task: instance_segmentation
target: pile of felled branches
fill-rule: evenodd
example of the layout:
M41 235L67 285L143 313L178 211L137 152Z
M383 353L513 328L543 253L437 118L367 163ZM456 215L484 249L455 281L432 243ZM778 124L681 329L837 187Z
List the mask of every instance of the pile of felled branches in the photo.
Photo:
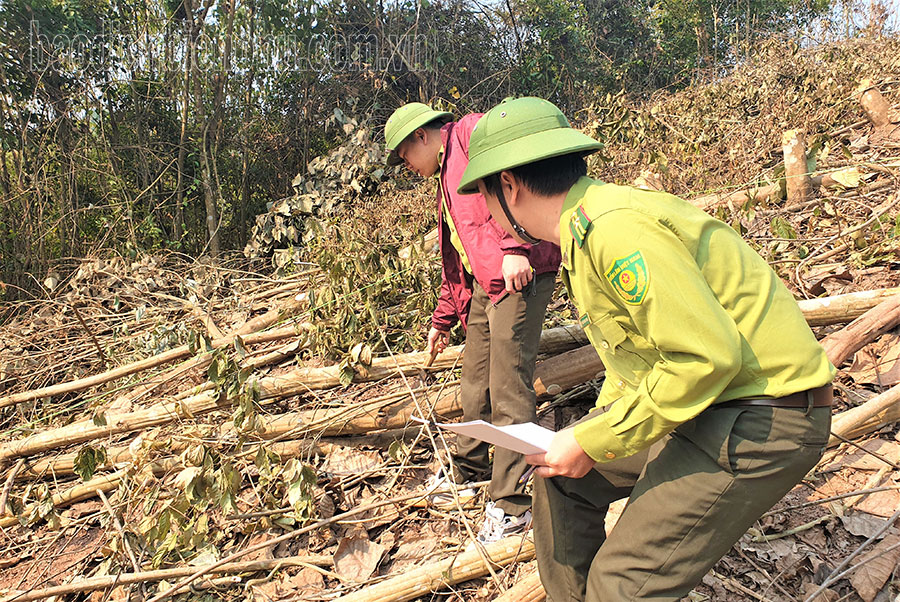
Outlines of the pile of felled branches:
M281 282L218 265L173 265L150 258L138 262L87 260L69 275L47 277L48 300L17 309L2 331L0 395L2 489L0 493L0 590L3 602L93 593L93 599L192 597L281 599L410 600L436 592L449 599L542 600L543 594L533 568L533 543L517 537L486 547L467 547L472 538L471 506L434 508L420 485L447 457L451 440L410 418L451 419L460 415L457 374L463 347L450 347L428 368L423 353L394 351L381 330L381 341L361 342L338 361L309 355L310 295L319 273L314 268ZM898 447L889 440L900 420L900 360L894 351L900 317L895 224L900 193L892 161L894 122L890 112L887 123L855 124L877 162L832 165L824 173L791 173L786 164L802 145L795 134L785 136L787 197L780 201L781 185L694 199L695 204L732 220L796 289L800 308L840 372L831 451L814 479L805 482L705 580L697 599L712 595L769 600L788 595L824 596L848 581L863 600L890 589L891 569L877 569L898 554L888 495L897 495ZM556 428L567 405L591 397L605 370L577 323L544 330L535 384L545 418ZM830 546L838 521L844 533L841 561L823 568L805 565L791 556L814 535ZM796 541L793 551L782 551L774 541Z

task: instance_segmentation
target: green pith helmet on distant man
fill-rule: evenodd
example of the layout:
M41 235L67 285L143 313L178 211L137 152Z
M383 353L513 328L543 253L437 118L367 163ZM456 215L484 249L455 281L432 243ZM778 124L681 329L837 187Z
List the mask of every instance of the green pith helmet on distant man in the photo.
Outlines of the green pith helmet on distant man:
M430 106L422 103L415 102L404 105L395 110L385 125L384 132L386 148L388 152L387 164L391 166L397 165L403 162L396 152L396 148L412 133L419 128L437 119L452 120L452 113L433 110Z
M458 188L459 194L473 194L478 192L477 181L487 176L516 167L555 157L573 153L589 154L603 147L601 143L571 127L562 112L551 102L535 97L508 98L492 109L479 120L471 134L469 150L469 162Z

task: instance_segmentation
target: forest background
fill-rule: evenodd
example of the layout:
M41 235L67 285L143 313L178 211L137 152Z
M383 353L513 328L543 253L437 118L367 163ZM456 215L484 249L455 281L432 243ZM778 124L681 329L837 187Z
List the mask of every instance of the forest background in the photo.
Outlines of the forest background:
M832 0L421 0L417 2L381 0L34 0L0 0L0 301L16 301L39 295L59 262L109 252L129 256L166 249L192 257L272 253L274 245L252 245L254 218L296 192L294 186L310 169L311 160L335 149L355 126L379 142L382 122L402 102L423 101L461 114L485 110L508 95L538 95L556 102L578 126L591 107L615 97L631 103L723 77L753 54L761 41L777 36L799 49L853 37L890 35L898 30L897 2ZM373 160L351 196L369 197L389 175Z

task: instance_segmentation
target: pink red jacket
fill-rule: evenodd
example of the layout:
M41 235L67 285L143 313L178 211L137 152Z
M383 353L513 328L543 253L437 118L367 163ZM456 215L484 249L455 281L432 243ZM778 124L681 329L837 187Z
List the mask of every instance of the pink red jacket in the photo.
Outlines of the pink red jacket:
M472 277L481 285L493 303L497 303L507 295L501 271L503 255L514 254L527 256L536 274L558 271L561 257L559 247L545 241L535 246L518 243L492 219L482 195L458 195L457 188L468 162L468 152L470 135L481 114L469 114L457 122L450 122L442 128L441 133L444 150L437 201L440 218L439 240L442 259L442 285L437 306L432 316L432 325L439 330L447 331L459 320L466 326L473 290ZM459 254L450 241L450 230L440 206L442 192L445 197L450 213L473 272L471 276L466 273Z

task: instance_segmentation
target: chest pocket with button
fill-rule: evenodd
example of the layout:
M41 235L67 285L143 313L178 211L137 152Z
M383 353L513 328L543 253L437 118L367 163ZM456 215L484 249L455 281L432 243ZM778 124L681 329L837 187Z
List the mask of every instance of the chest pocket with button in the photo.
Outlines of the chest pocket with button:
M612 316L605 315L592 320L585 330L593 345L597 348L608 371L614 373L610 376L619 389L623 389L626 383L635 388L652 366L644 359L638 348L625 331Z

